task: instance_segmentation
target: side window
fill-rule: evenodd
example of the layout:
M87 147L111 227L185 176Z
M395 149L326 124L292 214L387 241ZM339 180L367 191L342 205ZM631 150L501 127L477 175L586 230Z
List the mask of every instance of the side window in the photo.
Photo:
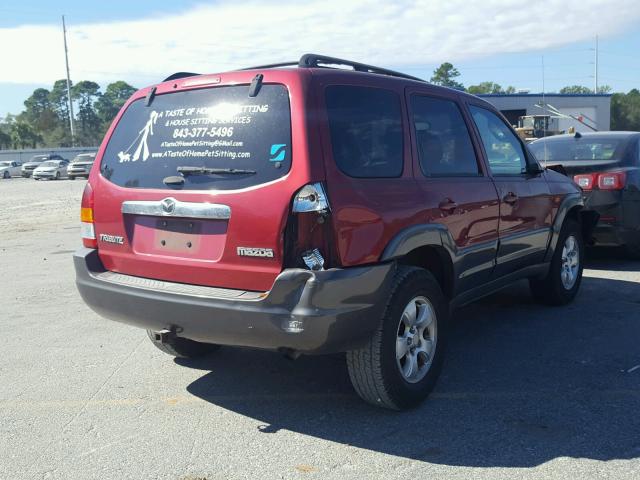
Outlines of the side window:
M401 105L399 96L393 91L368 87L335 85L327 87L325 93L333 155L338 168L347 175L354 177L397 177L402 174L404 158L403 149Z
M414 125L420 166L424 176L478 176L480 172L468 129L460 110L454 101L418 95L413 95L411 99L412 118Z
M472 117L479 131L485 150L491 172L496 175L519 175L527 172L527 168L526 158L521 144L517 137L505 123L494 113L486 109L472 105L469 105Z

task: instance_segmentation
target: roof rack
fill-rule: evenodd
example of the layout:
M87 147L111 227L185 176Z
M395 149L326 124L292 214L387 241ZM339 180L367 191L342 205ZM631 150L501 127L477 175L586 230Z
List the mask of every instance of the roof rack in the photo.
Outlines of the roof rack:
M352 67L354 71L379 74L408 79L423 82L427 82L423 79L399 72L383 68L352 61L333 57L315 54L305 54L297 61L285 62L258 66L241 69L244 70L267 69L289 66L296 66L300 68L330 68L331 65L340 65Z

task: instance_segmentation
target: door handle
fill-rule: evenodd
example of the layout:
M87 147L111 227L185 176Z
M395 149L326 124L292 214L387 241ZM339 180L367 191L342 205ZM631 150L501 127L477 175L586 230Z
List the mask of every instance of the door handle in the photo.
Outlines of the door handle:
M448 213L452 213L458 206L458 204L452 200L448 198L447 198L442 201L441 201L439 205L439 209L443 211Z
M511 204L515 204L518 200L518 196L512 192L508 192L503 198L503 201L506 203Z

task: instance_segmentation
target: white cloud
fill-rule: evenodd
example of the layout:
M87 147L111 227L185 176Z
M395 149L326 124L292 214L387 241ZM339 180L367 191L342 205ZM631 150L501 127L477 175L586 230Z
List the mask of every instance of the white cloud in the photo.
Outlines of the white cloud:
M391 0L309 0L303 3L288 0L284 2L241 3L229 1L195 8L180 14L127 21L73 25L69 27L69 44L72 79L92 79L101 83L121 79L143 83L152 83L175 71L217 72L257 64L297 59L304 52L316 52L396 68L448 61L460 61L492 54L550 48L594 37L595 33L605 36L616 33L640 19L637 0L553 0L545 2L524 2L517 0L486 0L479 2L460 0ZM4 46L0 82L49 84L65 75L61 28L56 25L26 25L14 28L0 28L0 44Z

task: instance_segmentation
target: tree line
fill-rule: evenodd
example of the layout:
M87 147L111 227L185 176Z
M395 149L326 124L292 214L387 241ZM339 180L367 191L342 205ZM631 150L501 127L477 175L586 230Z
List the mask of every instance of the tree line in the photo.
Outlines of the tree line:
M68 147L72 145L69 123L69 112L66 80L57 80L50 90L43 88L36 89L24 103L25 109L18 115L8 115L4 120L0 120L0 149L10 149L45 147ZM111 122L122 106L136 89L124 81L118 81L108 84L103 93L96 82L85 80L71 86L71 95L74 106L75 138L75 146L95 146L100 143ZM633 89L627 93L613 93L611 101L611 129L640 131L640 90ZM451 63L445 62L435 69L430 79L430 83L466 91L472 94L516 94L516 89L512 86L503 87L498 83L487 81L465 87L458 79L460 73ZM573 85L564 87L558 91L563 94L580 93L594 93L587 86ZM598 87L598 93L609 93L613 90L607 85Z
M73 147L69 121L69 108L67 84L66 80L57 80L51 89L37 88L24 102L25 109L18 115L7 115L0 123L0 149L13 149L47 147ZM129 97L137 90L124 81L118 81L108 84L103 93L96 82L84 80L70 87L73 105L75 138L74 146L94 146L98 145L116 114Z
M633 89L626 93L613 93L611 99L611 130L617 130L640 131L640 90ZM451 63L445 62L434 70L430 83L466 91L472 94L514 94L517 90L512 86L504 87L494 82L488 81L466 87L456 79L460 76L459 72ZM564 94L585 94L594 93L593 89L580 85L572 85L560 88L559 93ZM612 88L607 85L598 86L598 93L612 93Z

